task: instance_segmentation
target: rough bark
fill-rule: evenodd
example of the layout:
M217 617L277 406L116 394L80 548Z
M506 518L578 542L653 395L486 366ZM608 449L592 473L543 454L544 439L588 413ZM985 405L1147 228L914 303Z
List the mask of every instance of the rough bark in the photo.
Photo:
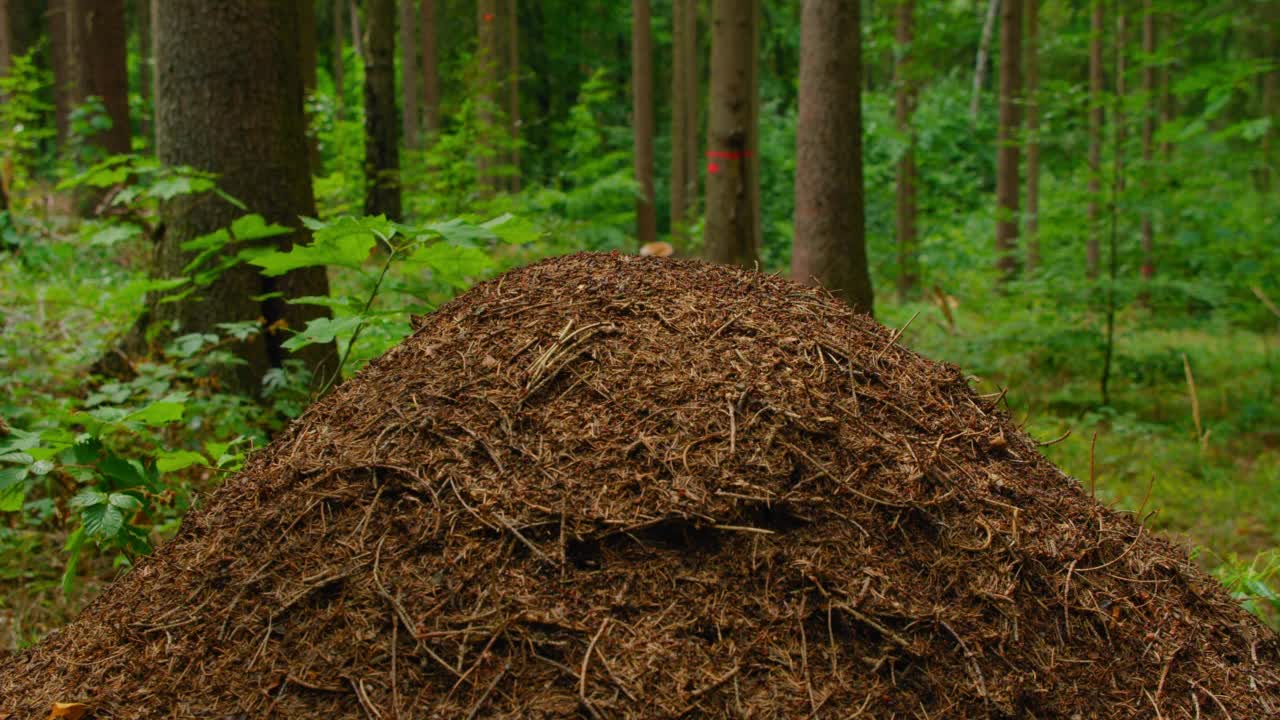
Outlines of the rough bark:
M1089 148L1088 152L1089 180L1088 185L1089 201L1087 218L1088 224L1088 234L1086 254L1086 274L1090 279L1098 277L1100 268L1101 178L1102 136L1104 117L1103 95L1104 83L1102 51L1104 16L1104 0L1093 0L1089 60Z
M68 136L73 80L73 75L71 66L72 58L68 44L68 7L70 0L49 0L47 13L53 81L54 115L58 148L64 148Z
M152 0L134 0L134 23L138 39L139 57L138 78L139 82L138 89L143 108L152 107L154 67L152 51L151 10ZM154 133L153 114L144 112L143 116L138 119L140 133L150 146L154 144Z
M423 128L429 141L430 136L440 130L440 90L437 57L437 36L438 18L435 0L421 0L420 11L420 48L422 60L422 76L423 94L422 98L423 116Z
M699 204L699 195L702 160L700 151L703 134L700 119L700 106L702 101L700 63L701 56L698 30L699 0L682 0L685 11L685 25L687 32L684 37L685 47L684 83L686 115L685 132L685 145L688 149L685 159L686 163L685 173L687 192L687 214L690 223L696 215Z
M478 86L476 96L479 103L478 116L481 127L480 145L476 159L477 171L477 182L482 196L490 196L496 191L498 183L495 172L497 161L496 135L499 131L497 116L500 103L499 65L502 59L498 0L477 0L478 56Z
M696 0L673 0L673 56L671 102L672 114L672 143L670 220L672 235L681 240L688 240L688 228L693 218L698 180L698 133L697 121L698 99L697 54L697 17Z
M362 65L366 65L368 61L366 50L365 36L361 27L360 0L349 0L349 11L352 45L358 60Z
M397 116L395 65L395 0L367 0L365 21L367 26L364 93L365 105L365 195L364 212L368 215L382 215L398 220L401 213L401 195L399 165L399 122Z
M111 154L129 153L131 144L131 130L129 120L127 60L127 35L124 0L67 0L69 48L76 54L71 64L71 94L69 99L72 109L92 96L100 97L112 126L88 138L88 142Z
M1142 184L1145 197L1152 186L1149 180L1154 172L1154 137L1156 130L1157 106L1157 68L1152 58L1156 50L1156 33L1154 9L1152 0L1145 0L1143 9L1142 46L1145 59L1142 78L1144 103L1145 107L1142 128L1142 155L1143 159ZM1140 273L1144 280L1151 280L1155 275L1154 236L1154 219L1151 209L1145 209L1142 216L1141 233L1142 262ZM1149 208L1152 198L1146 197L1143 204Z
M707 211L704 236L704 249L707 259L713 262L753 267L758 264L760 243L758 218L760 210L756 202L759 180L752 157L757 151L758 129L755 123L756 88L754 68L757 14L755 0L712 0L712 28L706 195Z
M1027 36L1025 63L1026 69L1026 98L1025 103L1027 140L1026 145L1026 211L1025 236L1028 272L1033 272L1039 267L1041 256L1039 226L1040 138L1040 113L1038 100L1039 80L1039 0L1026 0L1026 20Z
M977 123L982 89L985 84L985 78L989 59L990 47L999 5L999 0L989 0L985 17L980 41L975 61L974 79L969 108L970 122Z
M152 101L151 112L148 118L151 125L151 141L154 149L156 141L156 131L158 112L160 101L160 66L158 61L159 49L159 38L157 20L159 12L159 7L163 0L149 0L150 7L149 14L149 45Z
M684 5L689 0L672 0L672 64L670 101L671 113L671 132L670 197L669 202L671 235L680 242L685 238L684 227L687 219L688 201L687 155L691 152L685 141L685 125L688 121L687 116L684 67L687 62L684 37L687 32Z
M297 3L268 0L165 0L155 5L158 75L157 153L165 166L189 166L218 174L220 187L272 222L298 227L298 216L315 214L305 143L301 74L298 65ZM175 303L150 303L148 320L166 331L176 322L182 332L214 331L219 322L264 320L267 333L236 348L246 365L222 369L223 384L256 393L266 371L288 357L280 345L285 333L271 329L280 322L295 330L326 311L311 305L286 305L280 299L254 300L255 296L279 291L286 297L328 294L324 268L303 269L278 278L264 278L252 266L238 266L228 271L197 295ZM153 272L156 277L178 277L192 256L180 244L224 227L244 212L209 195L175 199L162 209L167 230L157 245ZM333 346L311 346L298 355L321 375L334 366ZM294 237L271 241L278 247L289 247Z
M306 108L306 101L315 91L317 83L317 49L315 7L315 0L297 0L298 5L299 51L299 61L302 72L304 105ZM312 133L310 128L312 123L311 113L307 111L305 116L309 165L310 171L313 175L320 172L321 159L318 140Z
M1001 8L1001 28L1000 86L997 161L997 184L996 235L997 265L1002 278L1010 278L1017 270L1016 248L1019 232L1019 167L1020 157L1019 144L1021 88L1021 1L1007 0Z
M639 193L636 200L636 234L638 246L657 241L657 224L654 197L654 132L653 81L653 44L649 0L632 0L632 58L633 124L634 149L633 154L635 179L639 185Z
M822 284L845 299L856 311L872 313L873 297L865 246L863 174L861 152L861 57L859 0L805 0L803 4L796 162L795 237L792 260L792 277L801 282Z
M418 75L419 63L417 54L419 34L415 0L399 0L399 33L402 80L402 136L405 147L410 150L421 149L421 95L422 89Z
M898 131L906 140L907 145L898 163L897 174L895 226L898 255L897 291L901 300L916 292L919 279L917 252L917 217L916 140L912 122L916 99L916 84L912 60L914 0L900 0L896 9L896 37L897 51L895 65L895 119Z

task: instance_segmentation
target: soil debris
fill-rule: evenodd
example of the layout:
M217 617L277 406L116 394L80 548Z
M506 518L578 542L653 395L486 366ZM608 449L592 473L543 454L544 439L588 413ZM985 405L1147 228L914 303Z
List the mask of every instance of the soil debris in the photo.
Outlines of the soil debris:
M544 261L486 282L416 323L414 334L319 402L188 517L179 535L111 586L72 623L27 652L0 661L0 717L44 718L55 701L87 703L96 718L244 717L449 718L1267 718L1280 711L1280 641L1171 544L1103 505L1046 461L1003 411L971 391L959 369L922 358L901 346L896 335L821 291L735 269L670 259L581 254Z

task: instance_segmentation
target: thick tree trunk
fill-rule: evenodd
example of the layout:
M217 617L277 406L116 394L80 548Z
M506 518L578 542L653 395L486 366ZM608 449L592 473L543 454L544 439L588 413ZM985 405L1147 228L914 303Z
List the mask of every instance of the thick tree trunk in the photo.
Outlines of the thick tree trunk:
M1093 0L1091 27L1089 73L1089 145L1088 156L1089 174L1088 234L1086 258L1086 274L1090 279L1098 277L1100 267L1102 137L1104 117L1103 93L1104 74L1102 56L1102 48L1104 28L1104 0Z
M1006 0L1001 11L1000 93L997 162L997 196L996 235L997 265L1004 280L1013 277L1017 268L1016 249L1019 231L1019 144L1021 85L1021 2L1017 0Z
M345 40L344 17L347 11L346 0L333 0L332 12L333 16L333 28L331 58L331 73L334 86L334 92L337 109L340 115L345 105L345 65L344 56Z
M1028 272L1034 272L1040 265L1039 206L1040 156L1040 115L1038 99L1039 83L1039 25L1038 12L1039 0L1026 0L1027 43L1025 60L1026 72L1026 125L1027 139L1026 162L1026 220L1025 229Z
M859 0L803 0L800 74L795 193L795 236L792 260L792 278L805 283L817 282L843 297L855 310L870 314L873 310L873 296L865 247L863 174L861 152L861 57Z
M1142 42L1144 56L1143 81L1143 95L1145 108L1142 127L1142 155L1143 159L1142 182L1144 196L1150 191L1150 179L1155 171L1154 164L1154 136L1156 131L1157 103L1157 88L1156 65L1153 59L1156 49L1155 14L1152 0L1144 0ZM1142 216L1141 239L1142 254L1141 277L1145 280L1153 279L1155 273L1154 236L1154 219L1151 209L1145 209ZM1144 206L1150 206L1152 198L1144 197Z
M895 118L898 132L907 138L907 146L898 162L896 196L896 235L898 255L897 287L899 298L904 300L916 291L918 283L917 235L916 142L912 121L916 99L916 84L912 59L914 0L900 0L896 10L896 42L898 47L895 65Z
M306 156L301 75L298 65L297 3L268 0L164 0L155 6L158 76L157 153L165 166L188 166L218 174L220 187L269 221L297 227L299 216L315 214ZM213 332L219 322L263 320L265 334L236 349L247 364L222 370L223 383L256 394L265 372L288 356L280 345L285 333L273 329L281 322L293 330L325 312L313 305L285 305L281 299L257 300L252 298L277 291L288 297L328 294L324 268L309 268L277 278L262 278L251 265L232 268L197 295L175 303L151 303L148 320L167 332L176 323L180 332ZM225 227L244 212L211 196L183 197L167 203L163 211L167 230L157 246L153 275L162 278L181 276L193 253L180 249L184 242ZM320 374L336 364L332 346L312 346L299 355ZM288 247L294 238L272 242L279 247Z
M657 241L657 225L654 198L654 122L653 91L653 46L649 0L632 0L632 85L633 95L634 171L636 180L639 185L639 194L636 200L636 234L638 245Z
M58 148L65 148L70 125L69 121L73 94L74 74L71 68L73 57L70 51L68 33L70 0L49 0L47 13L53 81L54 115Z
M355 50L356 56L361 65L367 65L369 61L366 52L365 34L362 30L361 22L360 5L359 0L349 0L349 9L350 25L353 49Z
M365 78L364 88L365 108L365 197L364 212L368 215L382 215L398 220L401 214L401 197L399 165L399 124L396 111L395 53L395 0L367 0L365 20L367 27Z
M982 89L985 84L985 79L989 58L991 42L1000 0L989 0L985 17L980 41L975 61L974 78L969 109L970 121L976 124L978 117ZM1017 0L1009 0L1013 2Z
M297 0L299 21L299 61L302 72L304 105L315 91L317 83L317 37L315 11L315 0ZM310 111L305 113L309 166L311 174L319 174L321 161L318 139L311 132L312 119Z
M418 75L419 63L417 55L418 33L416 0L399 0L399 32L402 79L402 136L405 147L410 150L421 149L421 95L422 89Z
M89 138L90 143L111 154L129 153L131 144L131 130L129 121L127 60L127 33L123 0L68 0L70 46L78 55L71 64L73 93L71 100L72 108L93 96L100 97L112 126Z
M519 145L521 120L520 105L519 17L517 0L506 0L506 17L507 21L506 34L506 111L511 141L511 147L508 161L511 168L511 174L507 186L510 192L519 192L521 186L520 155Z
M670 219L672 236L683 241L688 239L688 228L691 224L698 180L698 133L697 120L698 98L696 15L696 0L673 0L673 56L671 102L672 112L672 142Z
M672 65L670 102L671 112L671 131L670 194L670 226L672 236L680 246L685 238L684 229L688 208L688 179L686 175L687 156L691 151L685 143L685 125L688 121L687 116L684 67L687 62L684 37L687 32L684 5L687 0L672 0Z
M154 64L152 50L152 27L151 10L152 0L135 0L134 5L135 9L134 18L138 40L139 56L139 95L144 108L153 107L153 92ZM140 133L150 146L154 146L154 136L153 113L144 112L143 117L139 118Z
M687 191L686 196L686 217L689 224L698 212L701 169L703 165L700 151L703 134L700 119L700 106L702 101L700 63L701 56L698 29L698 0L681 0L685 11L685 27L687 31L684 38L685 47L684 84L686 116L685 131L686 162L685 173Z
M440 90L437 57L437 36L438 18L435 0L421 0L420 11L420 49L422 58L423 112L423 128L428 138L440 130Z
M760 244L756 188L759 183L753 156L757 150L758 129L755 123L756 88L754 71L757 13L755 0L712 0L712 38L706 203L707 209L704 237L704 248L707 259L714 262L752 267L758 265Z
M498 0L477 0L478 56L477 61L479 65L477 94L479 102L478 115L481 126L477 159L477 182L482 196L491 196L497 189L498 181L495 175L495 167L498 159L497 136L501 129L498 124L497 113L500 107L500 90L499 69L502 59Z

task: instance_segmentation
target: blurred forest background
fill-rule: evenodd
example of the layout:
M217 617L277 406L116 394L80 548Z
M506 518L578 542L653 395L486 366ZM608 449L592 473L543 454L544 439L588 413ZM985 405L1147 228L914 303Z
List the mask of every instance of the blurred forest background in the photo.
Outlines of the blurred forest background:
M319 394L410 333L410 319L497 272L547 256L584 250L704 257L821 282L900 332L906 346L964 367L981 391L1003 399L1049 457L1100 497L1187 546L1250 607L1274 624L1280 609L1280 3L1273 0L804 0L398 0L0 0L0 648L24 647L67 620L109 580L176 530L185 511Z

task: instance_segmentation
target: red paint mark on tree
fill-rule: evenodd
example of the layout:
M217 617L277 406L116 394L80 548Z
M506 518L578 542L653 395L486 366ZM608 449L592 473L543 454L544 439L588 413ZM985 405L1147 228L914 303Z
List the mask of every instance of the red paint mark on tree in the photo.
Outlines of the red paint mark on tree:
M482 16L485 23L492 22L495 18L494 13L486 13Z
M707 170L709 174L717 174L720 172L721 168L719 164L713 161L707 164Z

